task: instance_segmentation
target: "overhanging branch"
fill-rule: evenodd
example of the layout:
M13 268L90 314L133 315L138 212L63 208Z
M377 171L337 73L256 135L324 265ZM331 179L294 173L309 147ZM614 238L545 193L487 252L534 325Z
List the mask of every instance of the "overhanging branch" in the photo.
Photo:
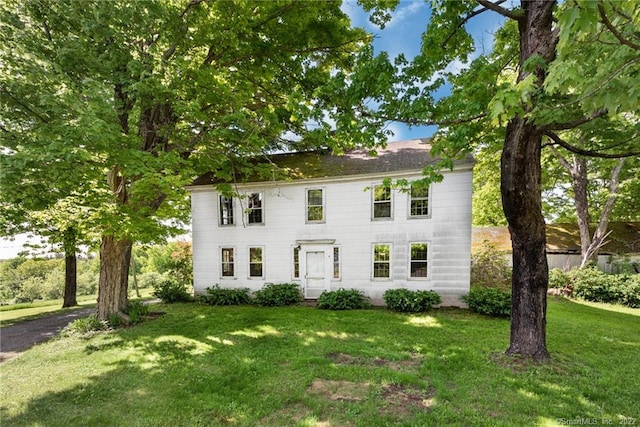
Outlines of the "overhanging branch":
M598 9L601 19L604 24L614 36L621 43L635 50L640 50L640 45L636 44L629 40L625 39L619 31L615 27L608 18L604 9L602 5L602 0L598 4Z
M601 109L588 116L584 116L576 119L572 121L563 123L551 123L540 127L540 129L544 131L551 130L556 130L554 131L572 129L596 119L608 115L608 109Z
M477 2L485 8L491 10L500 14L501 15L511 19L518 20L522 18L522 14L515 13L511 10L499 6L503 1L499 1L495 3L487 0L477 0Z
M614 159L618 159L628 157L636 156L640 155L640 151L632 152L612 153L614 154L607 153L603 153L599 151L593 150L585 150L570 144L561 138L555 133L549 130L548 130L543 133L552 140L554 144L561 146L569 151L583 156L592 157Z

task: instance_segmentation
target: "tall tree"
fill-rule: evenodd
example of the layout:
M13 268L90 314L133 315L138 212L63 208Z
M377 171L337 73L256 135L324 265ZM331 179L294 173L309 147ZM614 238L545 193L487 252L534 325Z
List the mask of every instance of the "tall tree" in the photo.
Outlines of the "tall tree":
M41 135L32 142L41 150L48 150L48 140L39 133L55 124L85 130L86 139L64 140L64 130L55 133L69 149L90 153L103 177L91 181L94 192L100 195L99 203L85 203L96 208L94 217L101 233L98 315L101 320L122 312L127 304L128 271L133 241L151 241L167 234L166 219L184 217L186 198L182 189L199 171L212 170L222 176L231 176L236 168L252 167L241 158L296 144L297 137L287 142L286 135L307 135L306 144L328 143L320 136L329 126L326 113L332 103L332 91L323 89L335 71L350 68L353 54L368 38L363 31L351 29L337 2L168 0L164 1L89 1L9 0L0 5L3 49L2 90L18 113L2 124L6 140L10 140L12 153L24 149L19 141L26 133ZM311 120L317 123L312 129L307 128Z
M362 76L380 76L370 81L379 85L364 90L357 85L358 79L345 77L342 83L351 84L345 95L375 100L377 109L361 106L361 114L370 120L394 120L416 125L440 125L432 151L445 157L440 166L452 166L447 160L469 149L495 126L504 126L505 137L501 149L501 191L502 205L509 228L513 246L512 307L510 346L506 353L542 360L549 358L546 342L546 292L548 284L548 269L546 259L545 223L542 213L541 184L541 152L543 144L551 139L554 144L561 143L554 139L559 133L596 121L604 128L608 126L606 118L618 114L633 114L637 111L640 88L638 81L638 11L633 2L590 1L568 1L558 6L555 1L522 0L519 5L510 6L504 1L432 1L432 15L422 39L422 54L411 61L399 56L393 63L400 68L396 73L386 55L374 56L370 51L362 59L358 70ZM473 53L473 40L465 29L466 23L484 13L498 13L508 20L497 35L493 52L470 60ZM383 18L378 2L365 0L363 5L375 9L374 18ZM438 94L448 83L451 95L440 98ZM455 64L465 64L461 72L449 72ZM581 149L566 143L565 148L576 150ZM608 152L612 147L605 147L597 153Z

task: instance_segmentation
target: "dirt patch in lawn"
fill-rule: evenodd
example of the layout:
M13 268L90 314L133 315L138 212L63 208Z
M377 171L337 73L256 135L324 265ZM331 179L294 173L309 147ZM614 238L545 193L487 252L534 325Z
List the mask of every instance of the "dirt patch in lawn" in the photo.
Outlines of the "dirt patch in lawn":
M430 386L426 388L396 384L390 384L382 387L381 397L384 402L379 409L380 416L390 416L402 418L406 417L416 410L430 410L434 402L435 388ZM371 388L371 384L367 383L358 383L346 381L339 381L319 379L315 379L306 390L311 394L335 401L360 402L369 398Z
M419 355L415 353L411 353L410 358L406 360L397 361L393 361L383 358L372 358L358 357L343 353L329 353L326 357L337 364L354 365L371 366L386 367L393 370L398 371L417 368L421 365Z
M430 410L434 402L435 388L431 386L425 389L420 387L395 384L391 384L384 387L382 392L382 396L386 405L380 408L381 415L392 415L402 417L406 417L414 410Z

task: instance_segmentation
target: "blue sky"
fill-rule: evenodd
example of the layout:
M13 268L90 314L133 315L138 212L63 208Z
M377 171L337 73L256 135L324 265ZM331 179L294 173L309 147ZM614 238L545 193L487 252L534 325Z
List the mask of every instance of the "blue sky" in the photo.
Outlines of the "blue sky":
M351 19L354 26L362 27L374 35L374 47L376 52L386 51L392 59L402 52L407 59L413 59L420 51L420 45L421 35L425 30L431 14L429 4L421 0L401 0L397 8L393 11L391 19L383 30L371 23L368 18L368 14L358 5L356 0L345 0L342 9ZM493 34L504 22L504 18L492 12L485 12L473 18L467 23L466 28L472 35L476 43L476 54L488 53L493 45ZM410 128L402 123L392 123L388 126L394 133L393 141L431 136L435 132L436 128L432 126L428 127L420 126ZM463 64L452 64L452 68L465 66Z

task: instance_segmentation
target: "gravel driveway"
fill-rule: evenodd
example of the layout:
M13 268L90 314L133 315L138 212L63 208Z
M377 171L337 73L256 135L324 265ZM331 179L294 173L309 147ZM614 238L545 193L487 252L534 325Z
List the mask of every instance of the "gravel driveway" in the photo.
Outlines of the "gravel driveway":
M96 308L81 308L61 314L52 315L32 320L22 321L10 326L0 327L0 363L5 361L17 355L21 352L30 348L34 345L49 340L55 336L66 326L75 319L87 316L95 312Z

